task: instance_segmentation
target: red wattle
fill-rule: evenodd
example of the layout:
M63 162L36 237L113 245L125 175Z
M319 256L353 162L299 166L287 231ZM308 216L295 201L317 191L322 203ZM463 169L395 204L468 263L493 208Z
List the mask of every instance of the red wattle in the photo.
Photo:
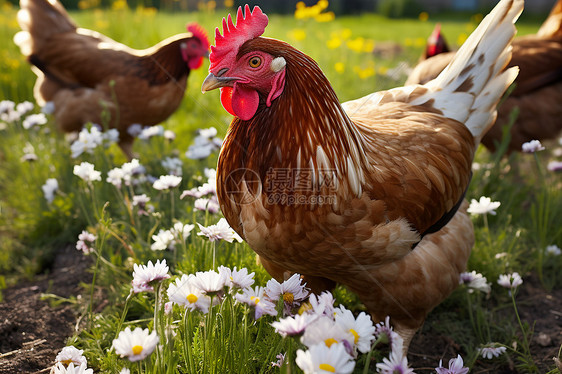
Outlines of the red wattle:
M233 88L231 87L223 87L221 88L220 89L220 100L223 107L227 112L234 116L236 116L232 107L232 98Z

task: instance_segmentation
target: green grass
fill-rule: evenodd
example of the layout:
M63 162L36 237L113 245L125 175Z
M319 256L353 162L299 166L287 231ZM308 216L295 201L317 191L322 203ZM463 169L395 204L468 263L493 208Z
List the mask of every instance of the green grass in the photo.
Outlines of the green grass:
M169 229L174 222L211 224L219 217L194 210L192 198L179 199L179 192L202 183L203 168L216 166L216 154L203 161L187 160L184 155L197 129L215 126L223 137L231 117L219 105L218 91L200 95L200 85L207 72L201 69L191 73L184 101L178 111L162 125L178 134L173 144L156 137L148 142L136 140L135 149L148 173L157 176L165 172L159 161L168 156L178 155L183 161L183 180L174 193L158 193L146 183L135 188L134 194L147 193L156 213L139 217L127 201L133 194L129 188L117 189L106 182L94 182L91 187L73 175L73 167L83 161L92 162L105 180L108 171L126 161L116 145L72 160L68 143L57 131L51 119L44 127L24 130L19 123L7 123L0 132L0 233L2 240L0 251L0 283L12 284L47 269L57 247L76 242L79 233L86 228L98 236L93 254L95 282L84 286L84 298L74 301L84 320L83 329L67 342L85 350L89 365L99 372L118 372L124 365L138 371L158 373L177 372L277 372L269 364L278 353L288 351L293 359L300 342L280 338L269 325L274 319L267 316L253 322L250 310L228 298L208 315L184 313L177 305L171 315L165 314L154 293L141 293L128 298L133 264L146 264L147 260L167 259L172 276L211 269L213 260L220 265L243 267L255 272L256 285L264 286L269 277L247 245L220 242L215 246L194 232L173 251L151 251L152 235L163 229ZM545 164L553 158L550 143L548 151L533 155L517 154L504 159L480 149L475 160L483 166L475 172L467 198L486 196L502 203L495 216L474 217L476 241L467 269L483 273L493 285L489 297L460 288L431 314L428 324L448 335L460 345L465 362L478 368L476 348L493 340L509 348L508 354L522 372L538 372L524 342L530 337L528 325L518 323L511 299L495 282L499 275L516 271L525 276L537 276L545 289L560 288L562 257L546 257L543 249L552 243L562 247L562 215L561 176L546 171ZM454 45L474 29L475 22L461 22L450 17L431 16L428 22L408 19L388 19L371 13L355 17L342 17L326 24L272 14L265 36L286 40L315 59L325 72L342 101L401 84L406 76L391 79L384 73L403 61L414 66L435 23L440 22L448 40ZM147 48L164 38L183 31L186 23L196 21L211 32L224 14L89 10L70 13L80 27L92 28L134 48ZM11 40L19 28L14 20L16 10L1 2L3 10L0 14L0 99L20 102L32 99L35 77ZM126 326L155 328L167 344L140 364L129 363L109 350L116 334ZM392 58L379 58L368 50L389 40L401 46L402 52ZM47 178L57 177L61 189L52 204L46 204L41 188ZM339 286L334 292L338 302L357 312L363 308L354 295ZM94 290L101 290L110 303L100 312L92 312ZM38 160L32 163L19 160L27 143L34 147ZM367 364L366 355L360 355L355 372L375 372L375 363ZM538 27L537 21L524 21L518 24L519 34L533 33ZM384 351L375 350L373 357L380 359ZM164 286L160 295L166 300Z

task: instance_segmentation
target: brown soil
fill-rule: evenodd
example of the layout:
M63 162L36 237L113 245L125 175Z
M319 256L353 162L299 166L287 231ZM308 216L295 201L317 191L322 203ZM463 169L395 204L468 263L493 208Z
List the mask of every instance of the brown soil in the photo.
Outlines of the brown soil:
M33 282L23 282L3 291L4 300L0 305L0 374L41 373L47 373L57 354L65 345L66 339L73 334L74 328L77 321L77 317L74 306L64 303L56 307L50 305L49 301L41 299L42 294L49 293L65 298L79 295L80 290L79 282L90 282L91 276L87 271L91 260L72 247L67 247L57 254L49 274L37 276Z
M64 297L78 296L81 290L78 283L91 281L91 275L87 270L91 260L70 246L57 254L51 272L45 275L37 276L33 282L24 282L3 291L4 302L0 303L0 374L31 373L48 373L56 355L65 344L67 338L73 334L78 317L73 306L66 303L56 307L41 299L42 294L49 293ZM553 360L562 342L562 290L558 289L548 293L532 278L526 279L517 296L521 318L531 323L535 322L535 332L531 346L532 354L541 373L545 373L553 367ZM442 358L445 364L461 350L460 345L450 337L436 331L432 326L439 322L439 312L431 314L424 328L413 338L408 357L410 364L418 374L425 373L435 373L434 368ZM506 360L492 360L478 359L471 373L523 373L514 369L514 363Z

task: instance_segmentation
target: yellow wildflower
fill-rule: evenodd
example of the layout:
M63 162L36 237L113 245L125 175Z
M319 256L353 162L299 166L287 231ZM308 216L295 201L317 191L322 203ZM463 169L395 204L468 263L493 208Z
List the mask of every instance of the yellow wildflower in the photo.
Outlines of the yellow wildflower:
M301 29L293 29L288 32L288 36L293 39L299 41L303 40L306 38L306 34L305 30Z
M344 63L340 62L336 62L338 63L335 63L334 68L337 73L341 74L345 71L345 67Z
M228 8L230 8L234 6L234 0L224 0L224 6Z
M461 45L465 42L468 37L469 36L465 33L462 33L458 36L457 41L457 45Z
M329 22L334 20L335 19L335 15L334 12L329 11L331 12L322 13L315 16L315 20L318 22Z
M116 0L112 3L111 8L113 10L121 10L128 9L128 6L126 0Z
M362 52L363 50L364 42L365 42L363 37L358 37L358 38L351 40L347 41L347 47L351 50L357 52Z
M364 69L363 69L358 66L354 66L353 71L358 75L360 79L366 79L376 74L374 67L370 66Z
M419 37L415 39L414 44L415 47L421 47L425 46L426 42L426 39L422 38L423 37Z
M329 49L335 49L341 46L342 42L343 41L339 38L337 37L333 37L327 41L326 44Z
M418 17L420 21L425 22L429 19L429 14L426 12L421 12Z

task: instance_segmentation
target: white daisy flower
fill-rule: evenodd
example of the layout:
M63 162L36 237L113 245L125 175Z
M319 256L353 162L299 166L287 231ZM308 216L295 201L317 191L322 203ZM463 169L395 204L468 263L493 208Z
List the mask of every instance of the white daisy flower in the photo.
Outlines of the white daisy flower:
M191 311L196 310L202 311L203 313L207 313L211 304L211 298L208 296L199 288L194 283L194 275L184 275L180 278L176 279L175 283L171 283L168 288L167 293L169 301L185 307Z
M228 223L225 218L221 218L215 225L211 225L206 227L198 223L200 230L201 231L197 234L201 236L206 236L212 242L219 240L223 240L227 241L231 243L235 240L242 243L242 238L232 229Z
M73 171L74 174L79 177L83 180L87 182L97 181L101 181L101 172L95 170L93 164L87 162L83 162L79 165L75 165Z
M219 273L224 273L227 281L227 285L232 289L233 288L242 290L250 287L255 283L254 278L255 272L249 273L247 268L242 268L238 271L236 266L232 269L225 267L221 265L219 268Z
M318 315L306 314L297 314L293 317L289 316L290 317L282 318L278 321L276 321L271 324L274 328L277 333L284 337L289 336L299 336L303 334L307 327L319 317Z
M136 175L138 179L143 180L144 176L142 176L145 172L145 168L140 164L138 159L132 159L131 161L123 164L121 168L123 174L122 178L125 185L129 186L138 182L133 179Z
M548 245L545 250L546 254L556 256L558 256L562 254L562 250L556 245Z
M147 140L155 136L160 136L164 134L164 129L162 125L158 125L154 126L144 127L138 135L138 138L143 140Z
M85 364L78 365L74 365L74 363L70 363L67 367L63 364L61 362L57 362L51 369L50 374L94 374L93 369L88 369Z
M383 358L383 362L375 364L379 373L386 374L393 374L397 373L402 374L414 374L413 369L409 368L408 365L407 358L402 355L402 351L393 349L390 354L388 358Z
M302 284L302 280L299 274L295 273L288 279L282 283L280 283L274 279L269 280L266 285L266 294L271 300L276 301L282 298L285 303L291 305L295 303L299 303L307 298L309 294L308 290L305 288L306 284Z
M174 240L174 236L171 232L170 230L164 230L160 229L158 233L158 234L151 236L154 241L154 242L151 246L152 251L153 250L164 250L172 246Z
M498 357L505 352L506 352L507 348L503 346L499 346L498 347L496 343L491 343L485 347L479 348L479 352L482 356L484 358L491 359L495 357Z
M370 351L372 342L375 338L374 336L375 328L370 317L363 312L362 312L355 318L352 312L341 306L335 310L336 315L335 320L336 324L342 326L344 330L349 331L353 336L352 342L359 352L366 353Z
M127 129L128 134L134 137L138 137L142 131L142 125L138 124L131 124Z
M308 325L301 339L301 342L308 347L322 343L329 347L333 344L346 342L353 346L354 337L349 330L346 331L342 325L338 324L332 319L330 317L320 316Z
M124 367L124 369L123 367L119 373L120 374L130 374L130 369Z
M193 281L195 285L208 295L210 296L217 295L220 297L224 293L224 289L227 284L227 278L225 273L218 273L214 270L210 270L205 272L197 272Z
M162 166L167 170L169 174L179 176L183 175L182 174L182 169L183 163L180 158L174 157L166 157L165 159L161 161Z
M191 232L194 228L195 226L192 224L184 224L180 222L176 222L173 227L169 230L176 240L180 241L184 241L189 237Z
M476 289L485 293L489 293L491 291L491 287L489 283L487 283L487 279L481 274L475 271L470 272L464 272L460 274L459 284L466 284L470 288L469 292L472 292L472 289Z
M84 350L80 350L73 346L66 346L58 353L55 359L55 362L59 362L66 366L72 363L77 366L83 365L87 365L87 359L83 354Z
M235 299L239 302L246 304L254 308L254 317L256 320L260 318L265 314L274 316L278 314L275 308L275 304L273 303L264 296L264 288L258 286L254 288L255 289L250 288L243 290L243 293L235 295Z
M85 152L92 154L95 149L103 143L103 134L97 126L91 126L91 129L83 128L78 135L78 139L71 144L71 153L72 158L76 158Z
M523 281L520 275L516 272L513 273L499 276L498 283L501 286L505 288L511 289L515 289L516 288L523 283Z
M164 138L169 141L171 142L171 141L175 140L176 136L176 134L171 130L165 130L163 134Z
M522 152L527 153L534 153L540 151L545 150L545 148L541 143L539 140L532 140L530 141L522 144Z
M496 209L502 204L499 202L492 202L489 197L481 196L478 202L473 198L467 211L467 212L474 215L481 214L487 214L496 215L495 209Z
M94 250L93 246L90 244L93 244L97 238L95 235L85 230L84 229L78 237L79 240L77 241L76 248L77 250L81 250L86 255L93 252Z
M148 329L141 329L140 327L136 327L132 332L128 326L125 330L120 332L117 339L114 339L112 345L116 353L122 357L127 357L132 362L142 360L149 356L154 351L160 339L154 330L151 334Z
M23 122L22 125L25 129L29 129L37 125L43 125L47 123L47 119L44 113L41 113L37 114L32 114L26 117Z
M439 367L435 368L437 374L466 374L469 372L469 368L464 367L463 358L459 355L458 354L457 358L451 359L449 362L449 368L447 369L443 367L442 366L442 360L440 360Z
M132 202L133 206L135 206L144 207L150 200L150 196L149 198L146 194L142 194L140 195L134 195L133 198Z
M34 104L29 101L23 101L25 102L18 103L15 108L17 112L21 115L23 115L29 112L34 109Z
M106 179L106 183L107 182L114 185L115 187L120 188L122 184L122 182L124 175L123 170L120 168L115 168L108 171L108 175Z
M325 315L333 318L335 315L334 303L335 301L332 293L328 291L325 291L318 295L311 293L308 300L312 308L312 312L319 315Z
M55 195L55 194L59 187L57 179L53 178L49 178L41 188L42 188L45 198L49 204L53 202Z
M329 347L321 344L310 347L308 351L298 350L295 362L306 374L313 374L332 373L347 374L352 373L355 366L355 363L351 356L346 352L345 347L341 344L334 344Z
M219 212L220 208L219 203L214 199L200 198L194 201L194 208L198 210L204 211L208 211L210 213L215 214Z
M547 170L551 171L552 172L557 172L562 171L562 161L552 160L547 165Z
M160 178L153 182L153 188L157 189L158 190L167 190L171 188L177 187L180 183L182 179L181 177L173 175L164 175L159 177Z
M119 142L120 135L118 130L113 128L109 129L103 133L102 137L107 146L111 145L111 144Z
M403 340L393 329L390 325L390 318L391 317L387 316L384 322L380 322L375 325L375 332L374 332L376 339L381 339L381 342L388 343L391 348L391 350L395 351L402 350Z
M203 129L199 130L199 135L196 136L192 145L188 149L186 153L186 157L192 159L203 159L207 157L212 153L220 148L222 144L222 140L216 136L218 131L212 127L208 129Z
M133 292L138 293L148 291L154 291L153 284L171 277L168 273L169 269L164 258L161 263L159 259L154 265L150 260L147 265L142 265L134 264L133 278L132 282Z

